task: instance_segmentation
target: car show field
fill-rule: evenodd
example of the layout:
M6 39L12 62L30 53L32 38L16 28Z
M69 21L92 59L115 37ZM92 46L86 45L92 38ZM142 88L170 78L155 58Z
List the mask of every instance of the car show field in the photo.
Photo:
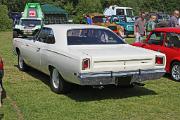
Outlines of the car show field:
M17 57L13 54L12 49L12 32L0 32L0 54L3 59L4 63L5 75L4 73L3 83L6 95L4 95L3 103L3 107L0 108L0 119L9 120L62 120L113 120L111 119L120 120L125 120L123 119L134 120L176 120L180 119L180 101L179 103L180 95L180 82L176 82L171 80L169 75L165 75L165 76L158 80L145 82L146 85L142 87L137 86L131 89L127 88L122 88L114 86L107 86L103 89L97 89L90 87L84 86L79 86L75 85L70 93L66 94L56 94L50 91L50 85L48 76L34 69L30 68L30 70L26 72L19 71L17 64ZM134 42L134 38L128 38L125 40L129 43Z

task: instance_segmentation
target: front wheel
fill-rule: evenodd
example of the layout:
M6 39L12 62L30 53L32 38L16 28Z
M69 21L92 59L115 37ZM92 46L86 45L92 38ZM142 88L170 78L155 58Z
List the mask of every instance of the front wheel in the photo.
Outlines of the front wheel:
M180 81L180 62L175 62L172 64L171 71L171 75L172 79L176 81Z
M20 52L19 51L18 58L18 66L19 70L24 71L27 69L27 65L26 65L22 56Z
M51 71L51 77L50 75L51 81L50 79L51 89L52 91L58 94L61 93L65 93L69 92L71 87L70 84L71 83L66 82L59 73L57 69L53 68Z

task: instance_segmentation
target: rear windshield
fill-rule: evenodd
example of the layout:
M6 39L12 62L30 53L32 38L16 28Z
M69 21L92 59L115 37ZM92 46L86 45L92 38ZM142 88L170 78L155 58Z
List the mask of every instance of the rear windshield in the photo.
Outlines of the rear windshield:
M103 23L104 21L104 17L102 16L96 16L92 18L94 24L95 23Z
M125 44L125 42L121 39L123 38L121 38L114 33L108 30L102 29L72 29L67 32L67 41L68 45L93 45L110 44Z

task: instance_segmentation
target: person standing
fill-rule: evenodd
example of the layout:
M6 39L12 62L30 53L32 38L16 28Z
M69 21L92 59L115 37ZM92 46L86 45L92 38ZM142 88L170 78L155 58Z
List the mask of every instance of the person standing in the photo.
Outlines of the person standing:
M87 18L87 24L92 25L93 22L90 16L88 14L86 18Z
M146 22L145 18L145 14L146 13L142 12L141 11L140 16L135 22L134 27L134 34L136 38L136 41L134 42L141 42L143 40L143 36L147 35L146 34L145 24Z
M146 35L149 35L150 32L155 29L156 23L155 22L157 18L157 16L153 14L151 16L150 14L150 19L149 20L146 24Z
M176 9L173 13L173 14L170 19L169 23L169 27L179 27L178 19L179 17L179 11L177 10Z

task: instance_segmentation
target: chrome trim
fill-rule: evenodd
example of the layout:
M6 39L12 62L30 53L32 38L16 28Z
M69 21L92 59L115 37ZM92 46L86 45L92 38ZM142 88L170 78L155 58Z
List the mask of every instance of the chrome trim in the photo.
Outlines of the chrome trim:
M160 78L165 74L165 70L163 69L151 69L149 70L142 70L128 71L111 72L113 71L102 72L82 73L77 74L77 76L81 85L107 85L111 84L118 85L119 83L119 81L115 78L120 78L121 80L127 77L130 78L130 84L143 82L143 81L159 79Z
M142 70L128 71L124 71L114 72L110 71L104 72L97 72L83 73L79 73L78 77L81 79L85 78L100 77L113 77L124 76L129 75L140 74L155 73L160 73L158 72L163 73L165 73L165 70L163 69L151 69L149 70Z

